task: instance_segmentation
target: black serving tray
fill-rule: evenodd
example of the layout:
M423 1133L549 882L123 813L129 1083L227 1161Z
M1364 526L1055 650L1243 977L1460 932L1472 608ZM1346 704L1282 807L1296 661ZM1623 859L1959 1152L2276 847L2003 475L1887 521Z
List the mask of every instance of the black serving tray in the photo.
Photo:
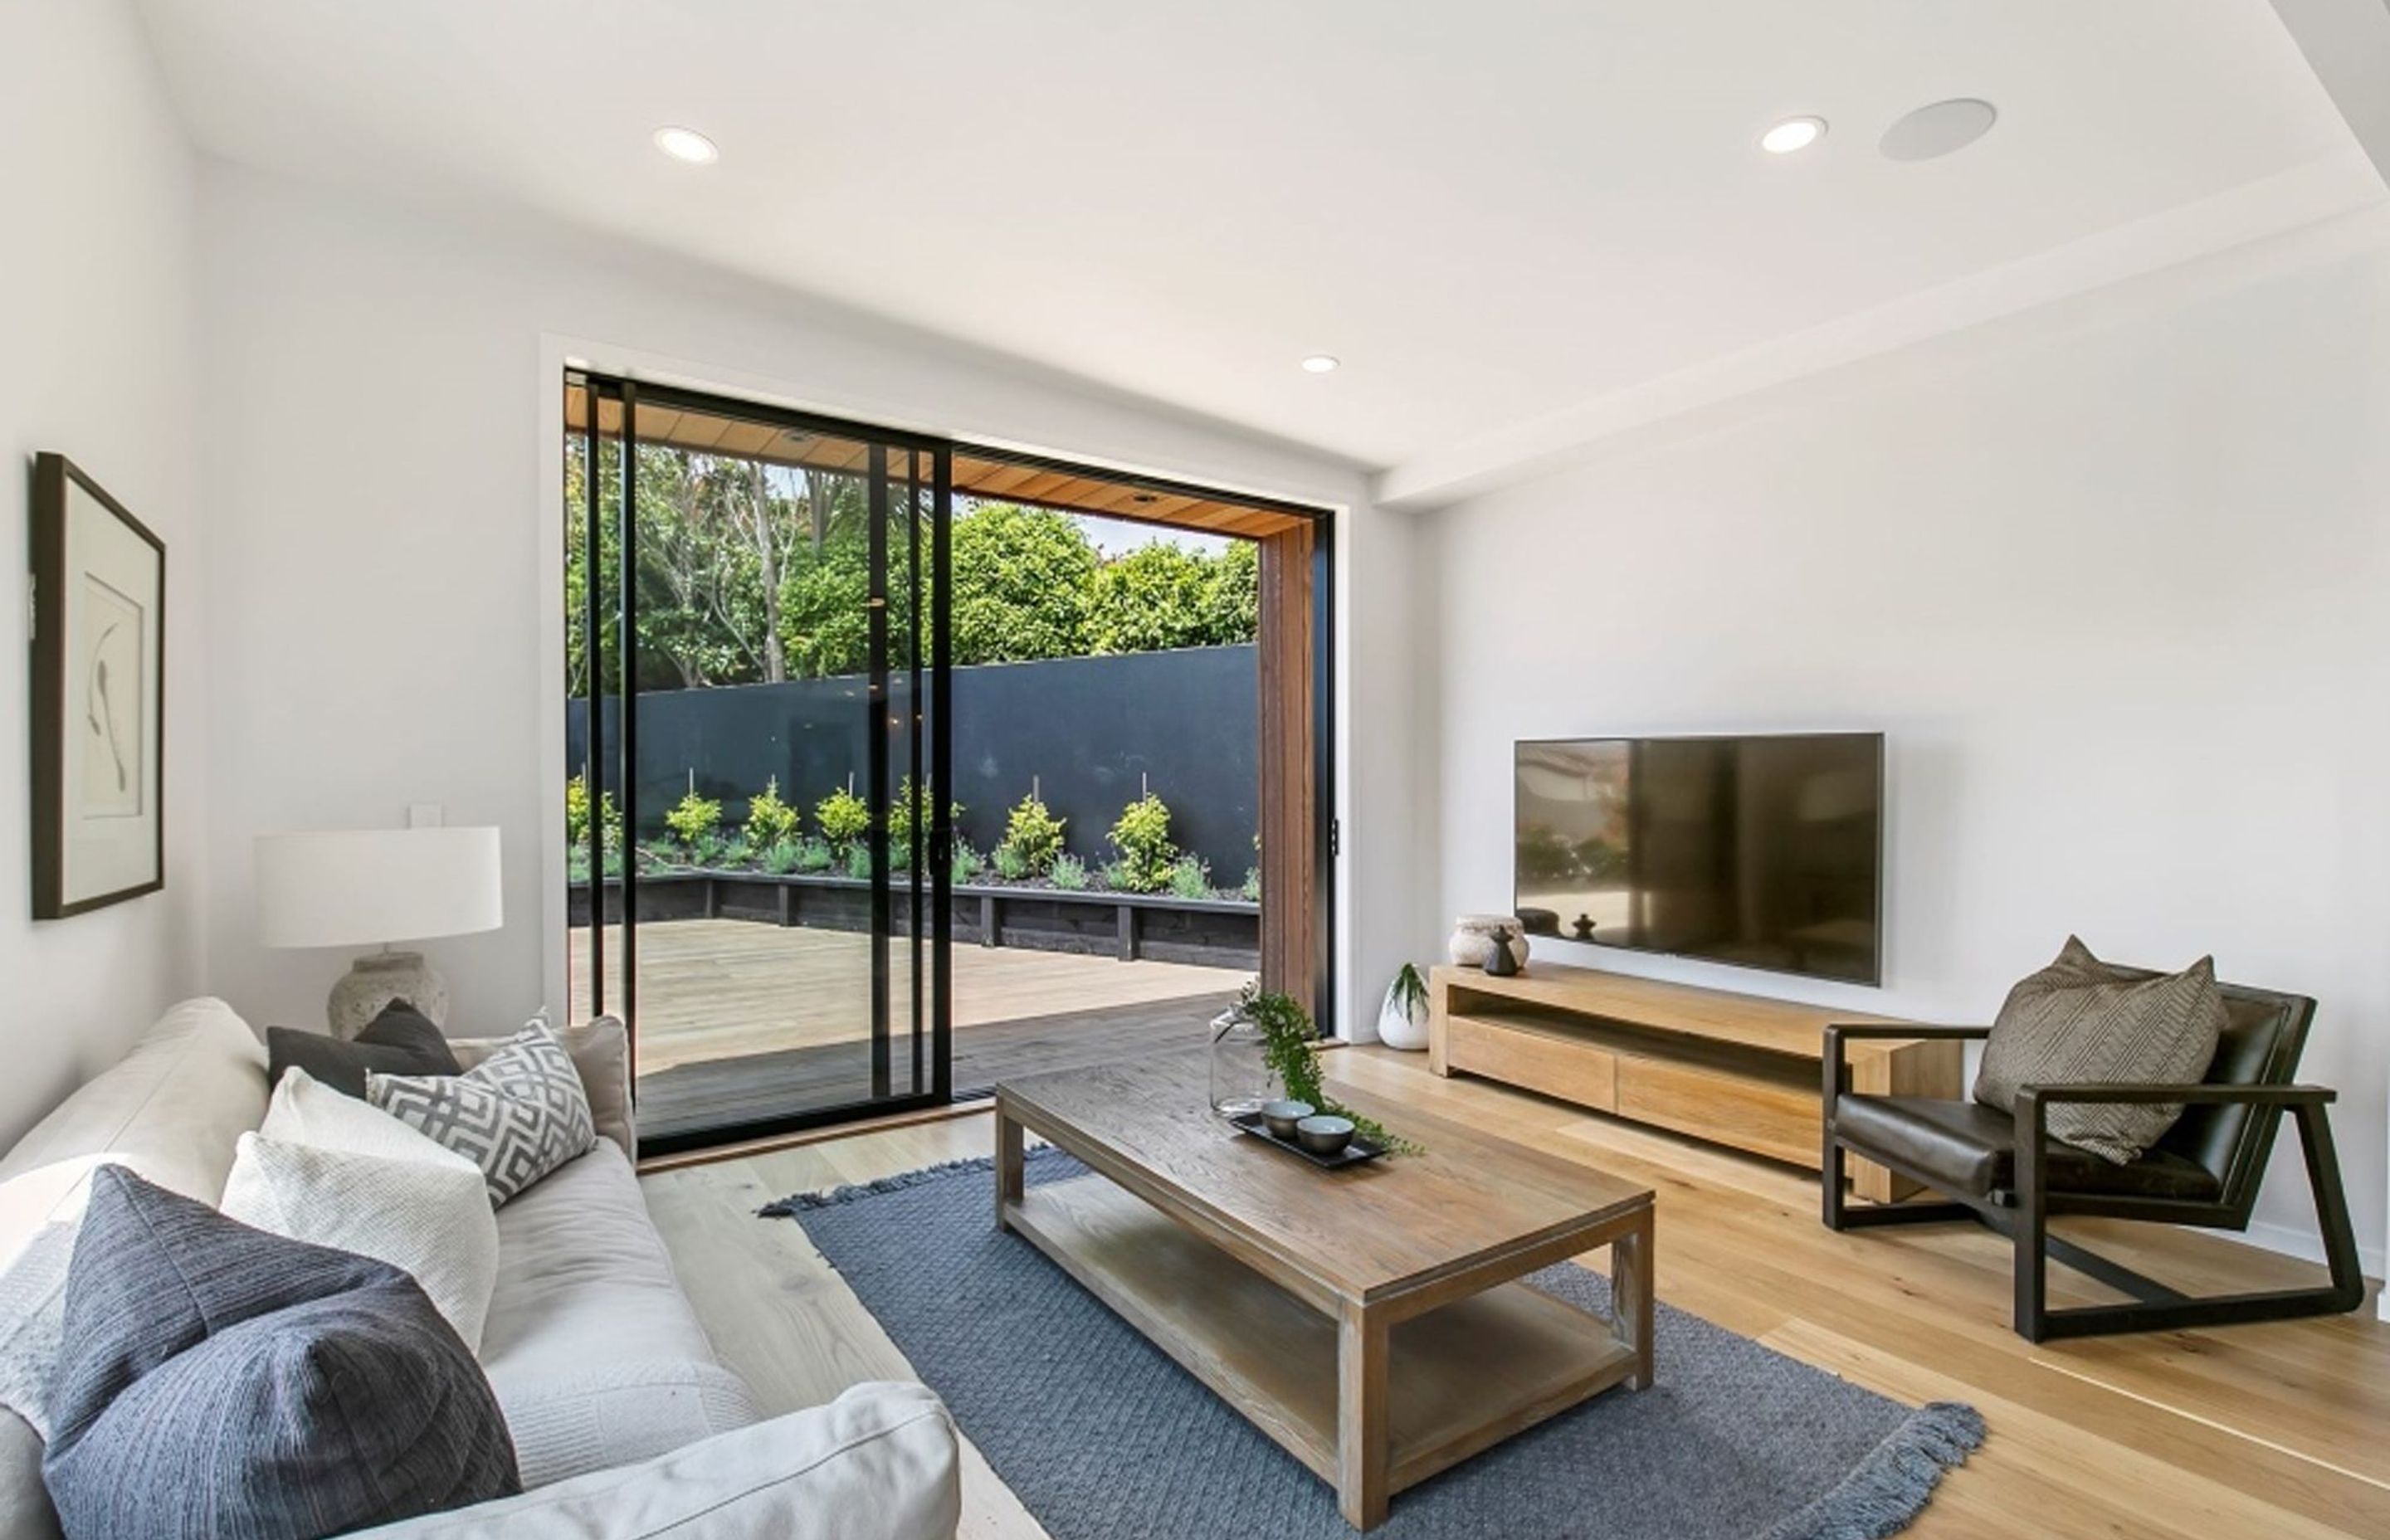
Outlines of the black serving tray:
M1333 1155L1320 1155L1306 1149L1296 1140L1279 1137L1270 1131L1259 1111L1231 1116L1228 1121L1239 1129L1281 1149L1288 1151L1320 1168L1333 1170L1366 1162L1387 1154L1385 1147L1356 1134L1343 1150Z

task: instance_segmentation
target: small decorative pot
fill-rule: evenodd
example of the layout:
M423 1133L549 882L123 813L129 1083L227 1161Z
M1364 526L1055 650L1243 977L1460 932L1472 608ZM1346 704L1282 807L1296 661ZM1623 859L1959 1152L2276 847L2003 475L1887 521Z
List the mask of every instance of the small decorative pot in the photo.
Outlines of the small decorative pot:
M1509 915L1471 915L1459 917L1448 943L1449 957L1455 965L1484 969L1494 947L1493 937L1497 930L1509 933L1510 956L1517 967L1512 970L1523 969L1530 954L1528 940L1518 919Z
M1397 980L1387 991L1378 1020L1378 1038L1387 1046L1405 1051L1423 1051L1429 1045L1429 1006L1423 995L1412 995L1407 999L1401 981Z

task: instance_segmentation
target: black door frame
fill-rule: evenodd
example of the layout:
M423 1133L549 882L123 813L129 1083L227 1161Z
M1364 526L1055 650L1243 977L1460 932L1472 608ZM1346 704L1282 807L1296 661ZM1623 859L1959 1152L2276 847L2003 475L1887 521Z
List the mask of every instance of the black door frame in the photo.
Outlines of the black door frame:
M1324 1027L1336 1019L1336 868L1343 843L1336 807L1334 514L1328 508L959 441L574 366L565 370L564 384L588 390L585 635L594 642L603 618L598 589L599 484L600 400L623 403L623 443L634 443L639 404L734 417L803 433L850 439L869 445L875 550L871 699L878 718L869 752L884 763L890 700L885 640L886 469L890 451L903 453L913 507L920 507L920 468L929 468L930 667L914 648L909 700L919 705L926 671L930 702L925 729L906 735L918 772L925 736L929 742L930 854L911 862L913 1084L922 1084L920 916L929 905L928 1089L902 1097L880 1095L777 1117L639 1140L642 1159L767 1138L866 1119L937 1110L954 1104L951 856L951 584L944 580L951 552L954 454L1079 474L1163 494L1226 499L1308 520L1314 526L1312 600L1313 739L1308 772L1314 780L1315 1018ZM589 648L587 789L593 810L602 805L606 771L616 772L623 829L622 978L625 1019L636 1002L636 786L629 773L636 736L627 699L621 711L614 767L598 752L604 686L600 649ZM891 902L884 776L873 775L873 1091L881 1092L893 1073L887 1011ZM621 532L620 656L623 680L635 678L634 582L636 455L624 453ZM592 1010L603 1012L603 819L592 815L590 841ZM919 517L906 520L916 601L922 570ZM1188 527L1124 509L1102 517L1167 528ZM636 1023L630 1028L632 1096L637 1097Z

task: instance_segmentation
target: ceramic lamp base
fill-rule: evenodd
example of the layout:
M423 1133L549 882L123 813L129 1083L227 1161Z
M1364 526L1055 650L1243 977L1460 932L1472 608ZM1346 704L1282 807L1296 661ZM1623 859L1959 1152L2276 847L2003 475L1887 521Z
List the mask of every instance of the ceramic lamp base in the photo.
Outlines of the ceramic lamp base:
M329 1025L334 1035L344 1041L355 1038L392 1001L405 1000L436 1025L444 1025L450 1005L446 982L419 952L387 951L358 957L332 988L328 1006Z

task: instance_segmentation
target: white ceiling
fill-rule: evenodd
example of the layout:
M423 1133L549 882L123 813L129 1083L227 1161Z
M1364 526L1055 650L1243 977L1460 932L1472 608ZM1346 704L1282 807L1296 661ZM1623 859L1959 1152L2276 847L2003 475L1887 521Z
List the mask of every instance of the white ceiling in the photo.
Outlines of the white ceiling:
M2356 206L2382 188L2267 0L142 0L174 96L202 147L226 158L425 202L524 210L747 273L1424 481L1439 458L1886 307L2191 204L2240 209L2233 221L2176 220L2188 245ZM2002 116L1988 137L1945 160L1896 164L1875 151L1882 130L1909 108L1960 94L1991 98ZM691 171L656 154L649 135L663 122L695 125L721 143L720 164ZM1759 153L1757 134L1792 112L1830 119L1826 139L1787 159ZM1324 377L1296 367L1317 351L1345 360Z

